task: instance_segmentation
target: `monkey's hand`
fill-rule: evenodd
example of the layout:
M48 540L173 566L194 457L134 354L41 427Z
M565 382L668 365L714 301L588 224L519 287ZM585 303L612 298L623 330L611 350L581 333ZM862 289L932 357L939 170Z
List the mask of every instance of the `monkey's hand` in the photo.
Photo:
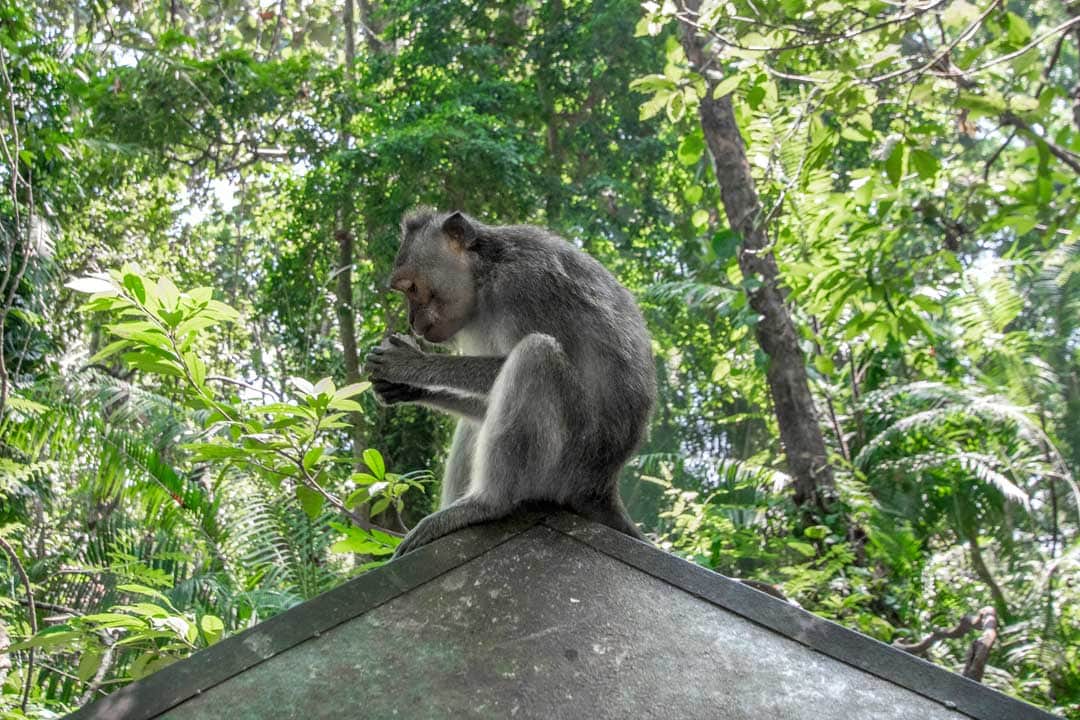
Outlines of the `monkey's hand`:
M403 403L415 402L423 398L428 393L424 389L405 384L395 383L380 379L376 379L372 381L374 391L378 400L384 405L388 406Z
M365 369L374 383L380 381L396 385L410 385L421 373L423 364L428 355L417 347L410 339L402 335L394 334L387 337L381 345L372 350L366 358Z

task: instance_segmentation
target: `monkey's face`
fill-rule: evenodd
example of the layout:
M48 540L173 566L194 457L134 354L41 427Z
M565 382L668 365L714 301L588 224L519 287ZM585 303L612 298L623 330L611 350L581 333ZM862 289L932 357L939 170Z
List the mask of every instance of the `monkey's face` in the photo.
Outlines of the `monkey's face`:
M436 226L424 228L404 238L390 280L391 288L405 295L409 308L409 323L414 333L433 343L443 343L452 337L472 318L475 301L475 288L473 263L469 253Z

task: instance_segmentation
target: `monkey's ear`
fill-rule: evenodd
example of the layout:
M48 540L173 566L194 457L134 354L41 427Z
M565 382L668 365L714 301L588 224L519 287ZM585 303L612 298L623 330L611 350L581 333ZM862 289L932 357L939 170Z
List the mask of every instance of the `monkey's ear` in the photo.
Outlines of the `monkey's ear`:
M455 243L463 249L469 249L474 245L477 238L477 230L461 212L455 212L443 221L442 228L443 232Z

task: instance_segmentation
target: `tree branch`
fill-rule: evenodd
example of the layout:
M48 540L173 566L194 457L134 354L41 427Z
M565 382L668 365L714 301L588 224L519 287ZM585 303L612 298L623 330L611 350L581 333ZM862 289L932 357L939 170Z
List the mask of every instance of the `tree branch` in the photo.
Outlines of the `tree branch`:
M2 537L0 537L0 546L9 556L23 584L27 599L28 617L32 635L36 635L38 631L35 602L30 581L23 565L15 552L14 548ZM23 713L25 714L31 687L34 663L34 648L30 648L28 652L28 660L24 676L24 684L20 706Z
M1049 152L1075 172L1080 174L1080 157L1068 150L1037 134L1026 121L1011 112L1007 111L1002 116L1002 123L1013 127L1036 140L1045 144Z
M982 680L990 651L997 638L998 615L993 607L984 607L974 614L966 615L952 628L937 628L921 640L914 643L906 643L898 640L893 642L893 646L911 654L924 657L931 647L942 640L959 638L976 629L983 631L981 635L973 641L967 652L963 675L978 682Z

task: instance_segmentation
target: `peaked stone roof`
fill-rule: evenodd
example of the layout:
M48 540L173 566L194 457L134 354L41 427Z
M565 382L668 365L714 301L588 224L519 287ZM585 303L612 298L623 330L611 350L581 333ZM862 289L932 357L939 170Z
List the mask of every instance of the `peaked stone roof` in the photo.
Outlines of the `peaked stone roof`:
M1036 720L1054 716L934 665L606 528L567 513L526 515L456 533L371 572L80 709L71 718L147 720L321 718L663 718L845 720L910 718L918 720Z

